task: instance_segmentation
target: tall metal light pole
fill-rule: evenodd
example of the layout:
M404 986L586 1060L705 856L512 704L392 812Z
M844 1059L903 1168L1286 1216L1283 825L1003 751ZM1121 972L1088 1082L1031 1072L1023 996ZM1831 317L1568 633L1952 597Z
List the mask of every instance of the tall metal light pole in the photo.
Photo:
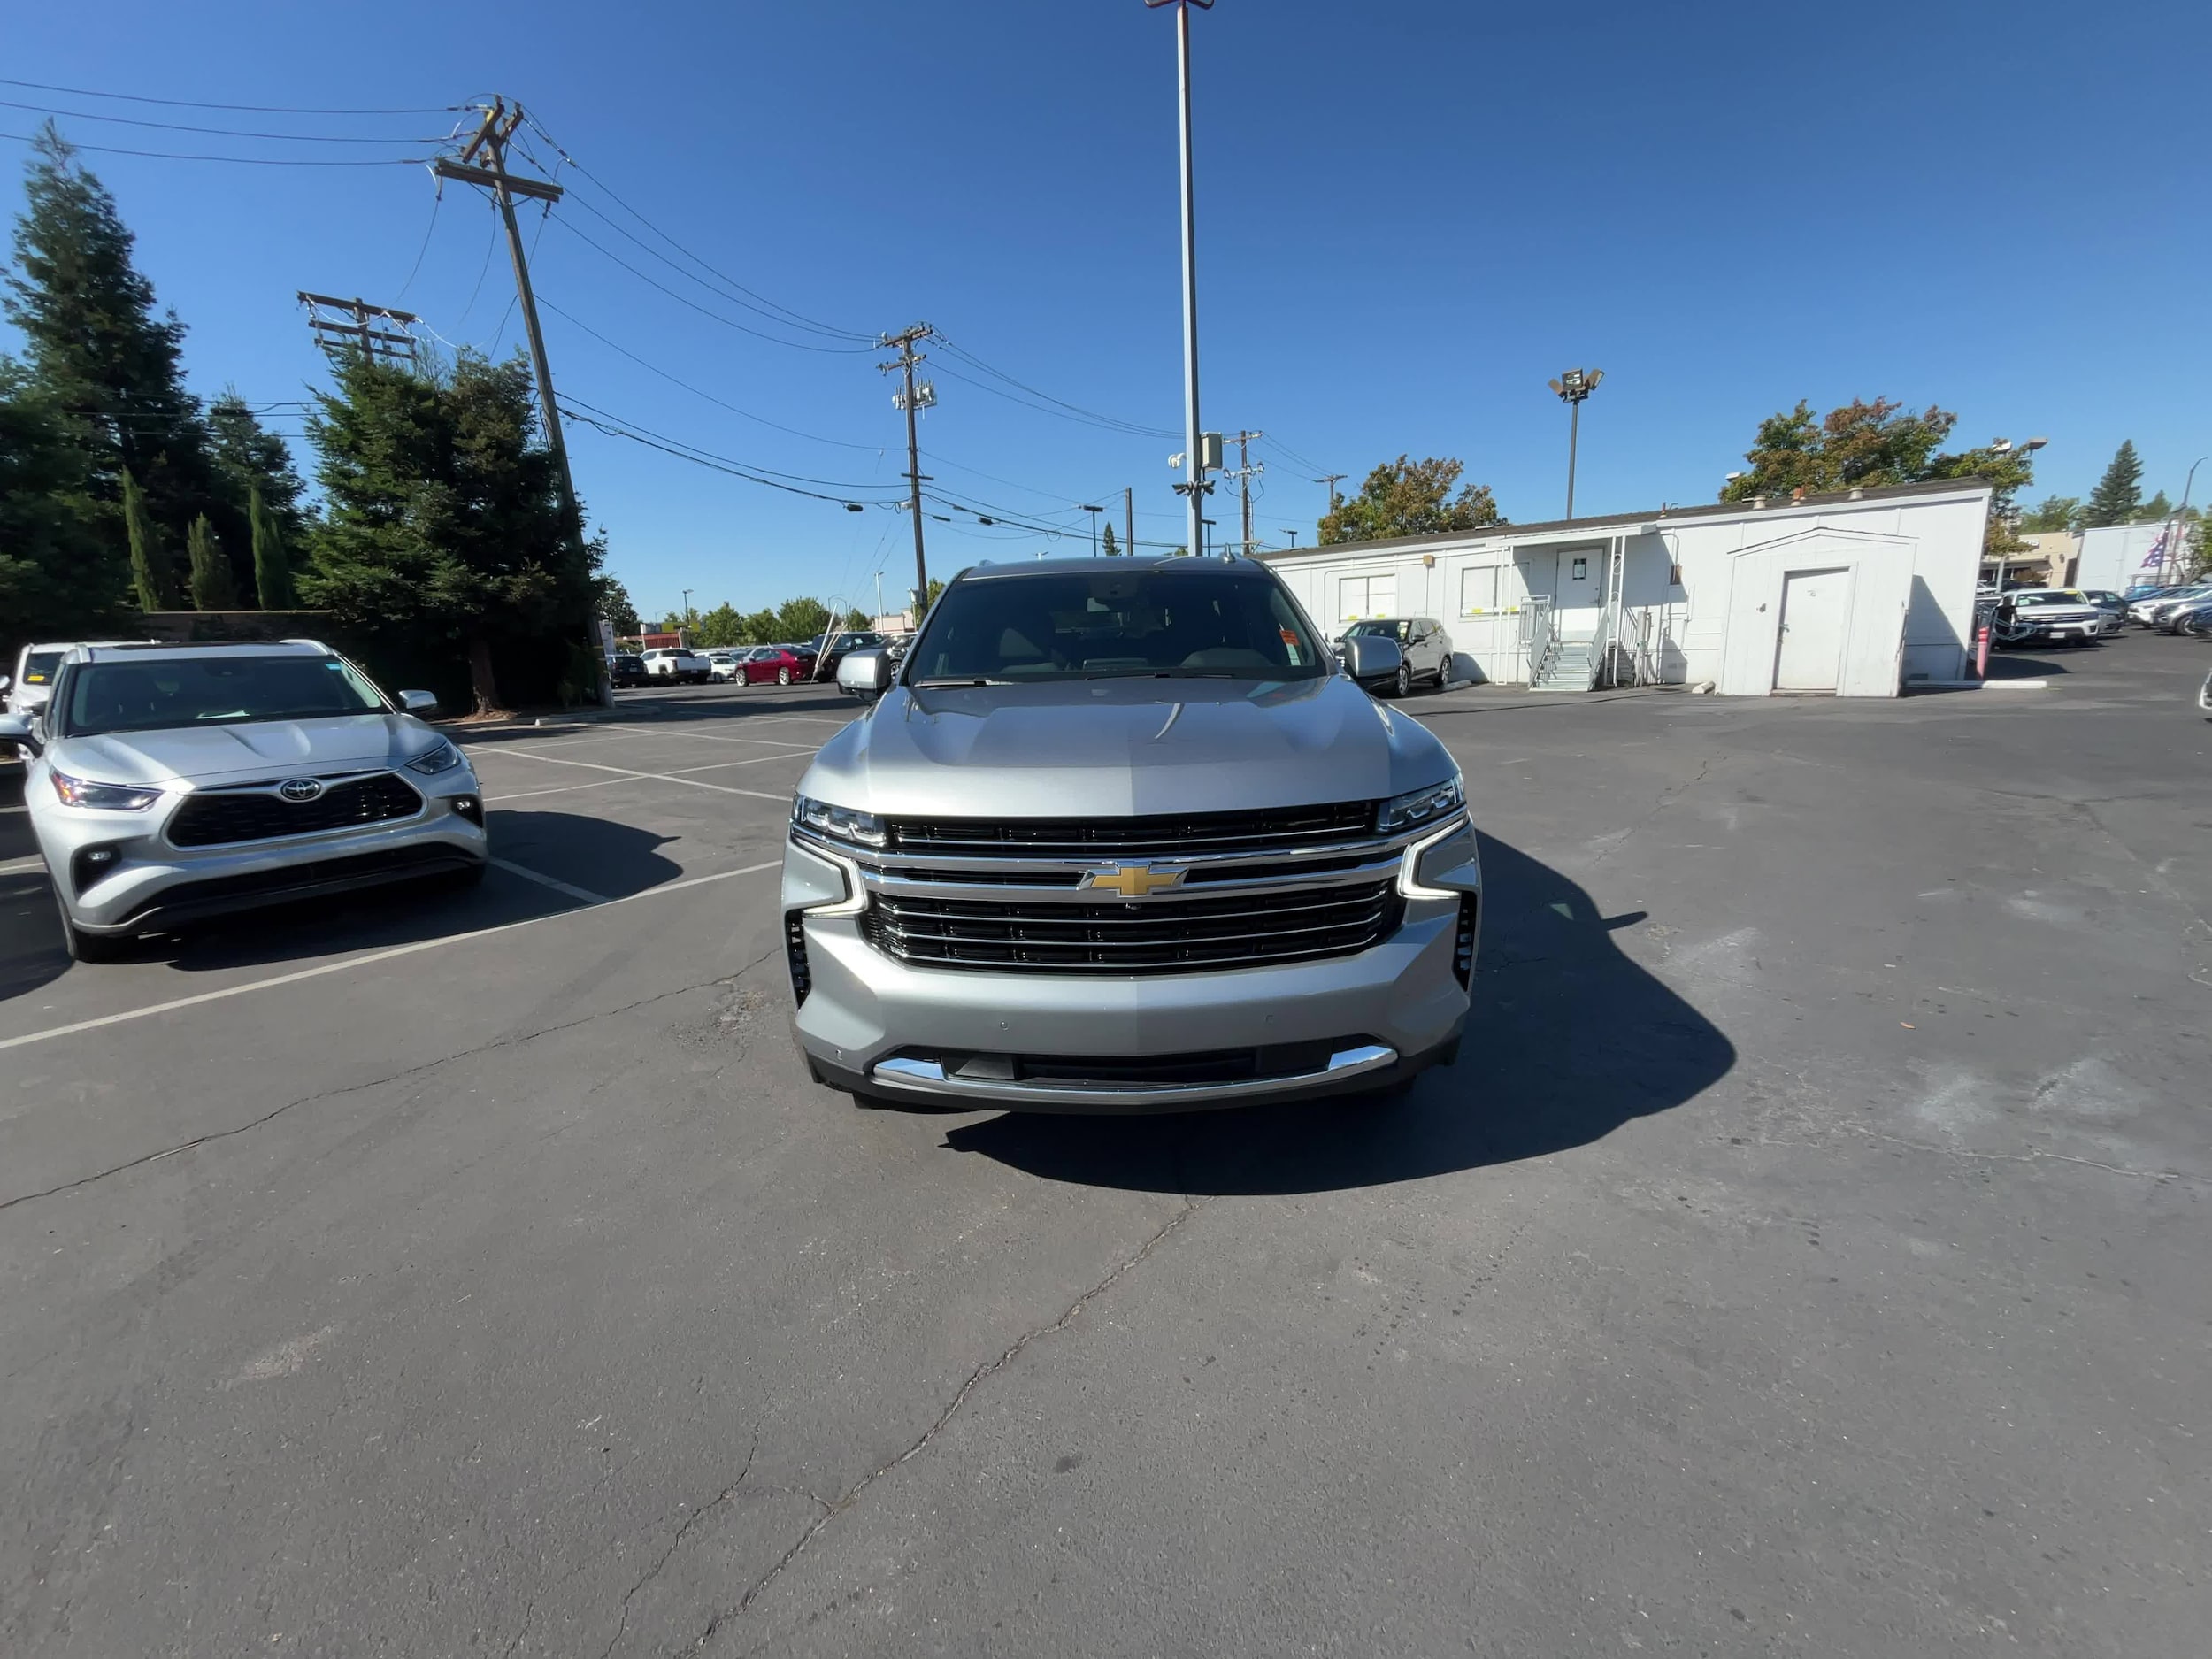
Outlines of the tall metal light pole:
M1179 73L1180 127L1181 203L1187 483L1177 488L1187 495L1187 547L1194 557L1203 553L1202 495L1205 489L1200 430L1194 179L1191 107L1189 9L1193 5L1210 10L1215 0L1144 0L1149 10L1174 4L1178 14Z
M1603 371L1573 368L1548 382L1550 388L1571 406L1571 442L1565 519L1571 522L1574 516L1574 500L1578 431L1579 407L1603 378Z
M2162 577L2170 569L2177 580L2183 576L2181 552L2177 539L2184 533L2186 522L2185 516L2193 483L2194 472L2206 458L2201 457L2192 462L2185 485L2185 489L2179 505L2167 525L2165 534L2165 555L2161 572Z
M1994 439L1990 447L1993 452L1999 455L2018 454L2029 457L2047 444L2047 438L2036 436L2016 444L2004 436ZM2008 542L2016 538L2020 514L2016 507L2008 503L2001 518ZM1995 566L1995 580L1997 592L2001 599L2004 590L2005 576L2009 561L2008 553L2000 551Z
M1093 558L1098 557L1098 515L1104 511L1102 505L1083 505L1082 510L1091 515L1091 551Z

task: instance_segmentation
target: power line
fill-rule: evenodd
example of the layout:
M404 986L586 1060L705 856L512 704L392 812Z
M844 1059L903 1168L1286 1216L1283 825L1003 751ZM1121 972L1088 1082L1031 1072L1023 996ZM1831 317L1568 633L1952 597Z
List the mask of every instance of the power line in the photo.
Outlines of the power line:
M307 142L386 144L399 143L439 143L445 141L441 134L426 137L411 135L363 136L269 133L238 129L224 129L62 109L0 99L0 108L13 109L71 119L86 119L204 135Z
M674 239L633 206L581 162L570 155L536 118L529 118L529 124L578 173L588 180L639 223L715 278L793 322L827 334L867 342L872 350L875 338L870 332L839 327L822 323L765 296L732 278Z
M66 87L0 77L0 84L73 96L96 97L167 106L239 112L288 114L313 116L357 116L436 114L454 112L467 106L456 105L383 109L327 109L232 104L157 97L109 91Z
M819 345L778 337L741 324L705 307L641 271L565 221L562 221L564 232L579 239L638 279L699 313L737 332L791 349L836 355L856 354L874 350L872 346L856 345L850 346Z
M1261 439L1294 465L1310 473L1318 475L1325 472L1325 468L1297 452L1271 434L1261 434Z
M827 438L787 426L739 407L680 378L611 340L541 294L539 303L604 345L663 379L717 406L772 429L826 445L880 454L887 446L880 444L864 444Z
M394 304L403 300L419 270L434 234L442 200L442 180L434 197L433 210L422 242L406 279L395 296Z
M829 480L794 473L721 456L657 432L569 394L561 400L625 429L619 435L641 435L731 467L825 488L860 493L888 488L879 481L859 482ZM853 499L852 494L822 497L841 503Z
M1061 412L1065 418L1075 419L1134 435L1171 439L1179 435L1170 430L1148 426L1101 413L1050 396L992 366L970 351L949 341L940 341L944 349L979 371L1050 406L1047 412ZM996 390L985 385L981 389ZM955 378L967 379L956 373Z
M390 157L370 159L333 159L276 157L256 157L158 151L104 145L69 140L72 149L134 157L241 165L285 166L358 167L402 165L424 165L424 157ZM29 144L37 142L28 135L0 132L0 138Z

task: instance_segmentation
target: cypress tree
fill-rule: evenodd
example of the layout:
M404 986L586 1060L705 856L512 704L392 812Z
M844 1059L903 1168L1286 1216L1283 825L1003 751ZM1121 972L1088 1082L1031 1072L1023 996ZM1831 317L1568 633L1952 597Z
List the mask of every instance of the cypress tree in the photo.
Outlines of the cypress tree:
M279 522L265 503L258 488L250 493L250 516L255 583L260 607L267 611L290 610L296 603L286 548Z
M2086 526L2098 527L2128 524L2133 518L2140 503L2141 465L2131 440L2123 442L2089 499L2083 518Z
M217 541L208 516L203 513L194 519L188 535L190 596L195 609L203 611L226 611L234 606L234 594L227 559Z
M130 472L121 474L122 514L128 541L133 580L140 608L147 612L174 609L173 574L158 532L148 511L144 493Z
M35 138L26 177L26 204L12 236L14 259L0 308L24 335L26 360L35 384L75 427L88 457L89 492L101 501L119 501L126 472L136 480L152 523L177 534L211 504L211 476L199 403L185 387L180 355L185 326L172 314L158 314L153 285L133 264L134 238L120 219L114 199L50 120Z
M0 358L0 632L12 639L69 639L109 631L116 623L127 578L119 541L98 522L103 513L86 495L86 461L73 428L29 384L19 367Z

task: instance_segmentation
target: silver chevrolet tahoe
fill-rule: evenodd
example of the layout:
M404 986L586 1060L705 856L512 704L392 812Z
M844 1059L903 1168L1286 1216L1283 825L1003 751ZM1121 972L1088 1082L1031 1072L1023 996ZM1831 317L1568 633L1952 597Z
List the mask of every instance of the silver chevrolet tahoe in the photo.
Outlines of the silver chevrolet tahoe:
M936 1100L1029 1110L1161 1110L1386 1090L1453 1057L1468 1010L1481 901L1476 842L1457 767L1432 733L1360 688L1396 675L1398 646L1386 638L1353 639L1342 668L1289 593L1264 566L1241 560L1122 557L976 567L949 584L902 663L869 652L841 664L840 684L875 701L819 751L798 787L785 857L781 902L799 1046L814 1079L865 1099Z

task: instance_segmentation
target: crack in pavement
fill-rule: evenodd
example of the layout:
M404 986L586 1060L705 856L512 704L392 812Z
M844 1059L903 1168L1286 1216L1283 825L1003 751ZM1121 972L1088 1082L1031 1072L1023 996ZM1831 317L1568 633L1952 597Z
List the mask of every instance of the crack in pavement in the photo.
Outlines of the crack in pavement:
M980 1385L1004 1370L1033 1342L1067 1329L1090 1304L1144 1261L1195 1213L1201 1202L1186 1193L1179 1210L1102 1279L1082 1293L1055 1320L1021 1333L1001 1355L973 1371L928 1427L905 1450L865 1473L833 1502L813 1497L825 1509L731 1608L714 1615L697 1637L680 1652L699 1653L731 1619L742 1615L836 1517L854 1507L871 1486L928 1448Z
M1700 762L1695 776L1663 790L1656 802L1632 824L1617 833L1611 842L1590 862L1589 867L1592 871L1603 864L1613 853L1633 839L1663 810L1691 788L1704 781L1714 761L1709 757Z
M775 956L778 947L774 947L735 971L572 1019L505 1037L364 1081L314 1093L286 1102L242 1125L211 1132L50 1187L0 1200L0 1211L74 1190L167 1157L249 1133L302 1106L383 1087L463 1060L516 1046L604 1018L626 1013L660 1001L740 979Z
M750 1448L738 1474L711 1500L693 1511L680 1525L667 1545L623 1596L617 1629L599 1658L610 1659L625 1635L631 1601L656 1578L683 1544L689 1532L702 1519L730 1500L745 1482L759 1449L761 1423L757 1423L752 1432Z

